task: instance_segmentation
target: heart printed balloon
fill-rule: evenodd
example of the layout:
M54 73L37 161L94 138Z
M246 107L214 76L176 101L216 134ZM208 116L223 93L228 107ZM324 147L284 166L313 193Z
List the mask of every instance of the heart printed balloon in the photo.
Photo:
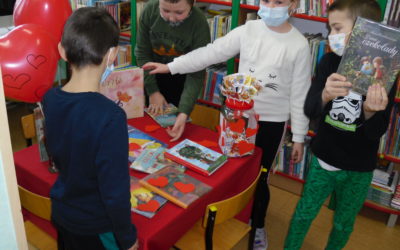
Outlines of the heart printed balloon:
M32 24L25 24L17 27L4 36L0 37L0 63L2 70L3 83L6 97L26 102L36 102L40 101L45 92L51 87L55 78L57 67L57 61L59 56L57 48L57 43L52 35L38 25Z
M17 0L14 6L14 12L13 17L15 26L29 23L41 25L47 31L53 35L57 42L60 41L64 25L69 16L71 15L72 11L70 4L68 0Z

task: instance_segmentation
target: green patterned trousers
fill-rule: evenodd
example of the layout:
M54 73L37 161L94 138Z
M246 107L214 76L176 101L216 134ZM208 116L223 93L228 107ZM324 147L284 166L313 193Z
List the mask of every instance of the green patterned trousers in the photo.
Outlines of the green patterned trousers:
M336 200L333 227L330 234L326 249L329 250L335 250L342 249L347 242L352 231L356 216L363 205L365 199L372 179L372 172L361 172L341 170L342 171L327 171L320 166L316 157L313 157L309 172L302 196L298 203L294 214L291 221L288 233L286 237L284 249L291 250L296 250L301 248L302 244L312 222L317 215L323 203L330 194L334 194Z

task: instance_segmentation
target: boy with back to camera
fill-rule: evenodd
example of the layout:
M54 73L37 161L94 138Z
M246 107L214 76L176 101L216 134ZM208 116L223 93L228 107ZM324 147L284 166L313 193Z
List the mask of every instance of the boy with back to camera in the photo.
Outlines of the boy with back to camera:
M128 165L128 137L125 112L113 102L99 93L99 86L112 70L112 64L116 57L119 34L119 29L115 22L105 9L89 7L76 10L66 22L59 50L61 55L71 66L72 73L71 78L63 88L53 88L46 93L43 100L43 109L45 117L46 133L48 150L59 170L59 175L50 193L52 205L52 221L58 231L58 249L97 249L125 249L134 250L138 248L136 237L136 230L131 221L130 186L130 179Z
M314 155L307 178L302 197L298 203L290 225L284 248L292 250L300 249L311 223L318 213L325 199L334 191L335 201L335 210L333 226L325 250L342 249L346 244L353 229L355 219L365 200L372 178L372 173L377 163L377 154L380 138L387 130L396 87L392 88L388 97L384 87L377 84L370 86L365 98L348 90L352 85L345 77L336 73L345 47L348 41L356 19L358 16L380 22L381 10L376 0L336 0L328 9L328 14L330 33L328 37L330 46L333 52L325 54L318 66L315 78L308 93L304 107L305 114L311 119L319 119L319 125L317 133L311 143L311 148ZM342 102L360 105L360 111L351 114L345 110L351 105L343 105L341 111L334 108L333 102Z

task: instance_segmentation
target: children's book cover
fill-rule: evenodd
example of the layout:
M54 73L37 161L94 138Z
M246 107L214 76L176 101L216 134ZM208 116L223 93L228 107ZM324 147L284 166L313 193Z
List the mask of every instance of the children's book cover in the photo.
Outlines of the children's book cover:
M345 50L338 68L337 73L345 76L353 85L352 90L360 94L366 95L369 86L376 83L381 85L389 92L395 80L397 74L400 68L400 30L366 19L358 17L350 37L349 42Z
M159 147L157 148L148 148L144 149L131 165L130 167L133 169L150 174L155 172L165 167L169 166L173 166L179 168L184 168L184 167L166 158L165 159L164 153L166 149L165 147Z
M40 107L38 107L33 110L34 114L35 125L36 133L37 140L39 149L40 159L41 162L48 161L49 159L47 152L45 143L44 124L44 117L42 112L41 111Z
M131 200L131 206L133 211L146 217L151 218L156 214L159 210L168 200L145 188L139 184L139 179L135 177L131 176L130 184Z
M129 119L137 117L142 117L144 114L144 104L143 75L143 71L141 68L130 66L116 69L107 77L104 83L100 85L100 93L101 93L113 101L123 109L126 112L128 120Z
M153 118L159 125L165 128L166 127L173 126L175 123L178 113L178 108L174 105L172 103L168 103L170 104L164 106L163 109L162 113L155 114L148 112L148 108L145 108L145 112L149 114L149 116ZM190 122L191 120L192 119L188 118L187 122Z
M127 125L129 141L129 161L130 163L134 162L143 151L147 149L151 149L153 150L161 147L166 148L167 146L168 145L159 140L145 133L130 125Z
M170 149L166 150L165 154L167 158L169 158L202 174L208 176L215 172L218 169L227 161L227 156L210 149L188 139L186 139L181 142Z
M182 172L181 170L174 167L166 167L140 180L139 183L150 190L155 192L179 206L185 208L186 208L195 201L208 192L212 189L210 186Z

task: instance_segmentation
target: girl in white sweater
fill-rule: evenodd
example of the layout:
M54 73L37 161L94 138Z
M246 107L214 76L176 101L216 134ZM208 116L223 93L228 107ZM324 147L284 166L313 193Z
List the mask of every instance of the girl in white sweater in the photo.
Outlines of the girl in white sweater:
M247 73L259 80L264 87L254 99L255 103L255 111L260 115L259 128L255 144L263 149L262 165L270 170L272 164L281 143L286 127L286 123L290 117L293 136L293 144L292 159L294 163L302 161L304 138L308 130L309 121L303 112L304 101L311 82L311 58L308 42L300 32L288 22L289 15L294 12L298 0L261 0L258 14L262 19L250 21L243 25L236 28L223 37L206 46L174 59L170 64L148 63L142 67L146 70L151 70L150 74L164 73L179 74L184 74L201 70L213 64L224 62L240 53L239 73ZM264 221L269 200L269 191L268 186L264 185L264 195L259 199L262 212L256 223L257 228L255 245L255 249L266 249L266 244L264 226Z

